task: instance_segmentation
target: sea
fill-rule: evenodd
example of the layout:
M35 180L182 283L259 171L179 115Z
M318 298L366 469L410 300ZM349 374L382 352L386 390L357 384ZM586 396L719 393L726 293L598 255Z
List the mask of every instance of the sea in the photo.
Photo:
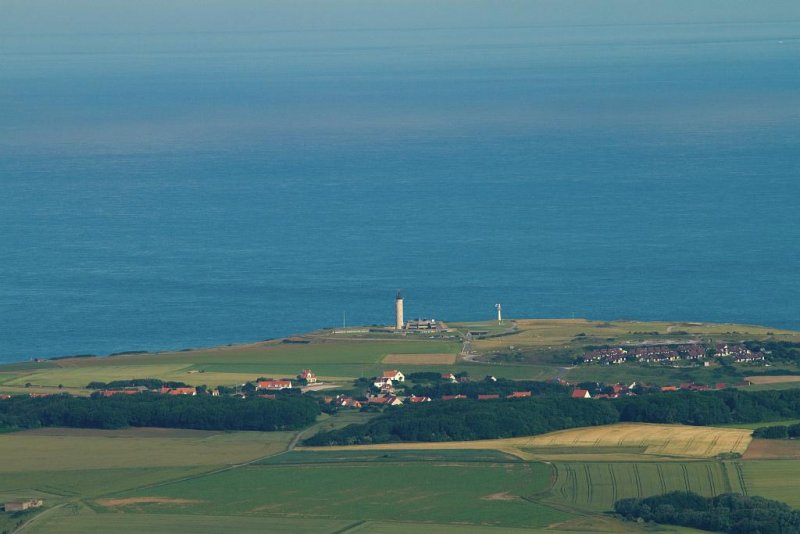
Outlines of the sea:
M407 317L459 321L492 320L498 302L507 318L572 318L731 322L800 329L800 25L796 20L618 24L514 24L434 26L403 24L292 30L118 33L0 33L0 363L66 355L183 349L256 341L324 328L393 323L395 292L403 292Z

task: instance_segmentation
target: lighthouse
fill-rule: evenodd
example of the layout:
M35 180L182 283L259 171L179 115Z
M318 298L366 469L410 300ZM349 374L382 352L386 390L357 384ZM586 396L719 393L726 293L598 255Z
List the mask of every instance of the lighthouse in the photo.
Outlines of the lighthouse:
M400 292L398 290L396 297L395 307L396 309L396 323L395 327L398 331L403 329L404 325L403 306L403 298Z

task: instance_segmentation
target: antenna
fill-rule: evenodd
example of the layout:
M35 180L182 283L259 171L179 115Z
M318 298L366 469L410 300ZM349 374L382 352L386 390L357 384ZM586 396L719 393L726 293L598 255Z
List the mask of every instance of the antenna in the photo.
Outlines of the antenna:
M343 310L343 330L346 330L346 311Z

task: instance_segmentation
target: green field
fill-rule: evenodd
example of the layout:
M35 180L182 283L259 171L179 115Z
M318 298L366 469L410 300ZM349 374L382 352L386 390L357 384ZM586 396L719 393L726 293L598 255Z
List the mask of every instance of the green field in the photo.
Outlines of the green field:
M292 518L195 515L186 515L131 513L98 514L84 509L70 509L41 519L33 530L58 534L77 534L92 533L103 534L114 531L143 531L200 534L216 534L220 532L268 532L272 534L292 534L300 532L311 532L323 534L406 534L410 532L418 534L552 534L556 532L595 532L620 533L641 532L635 525L621 523L601 516L562 523L563 530L495 527L460 524L452 525L414 522L362 521L346 521ZM701 533L695 530L677 527L659 527L658 533Z
M742 468L749 495L756 495L785 502L791 506L800 508L800 491L798 491L798 480L800 480L800 460L753 460L742 463Z
M354 463L332 464L261 465L223 472L198 479L164 485L154 489L120 493L113 498L126 499L154 496L162 498L197 501L191 504L138 504L134 506L148 512L250 516L255 515L287 517L298 516L321 519L413 521L519 527L542 527L572 518L567 514L529 499L549 488L551 471L549 466L539 463L508 463L474 462L447 462Z
M670 491L691 491L706 496L713 496L723 493L745 493L736 464L727 462L616 462L612 463L596 462L555 463L556 479L553 490L556 499L580 509L603 511L611 510L615 501L623 498L644 497L666 493Z
M641 451L627 450L626 455L640 454L643 461L610 461L617 453L608 451L609 461L581 461L580 454L601 455L596 446L573 444L568 452L572 460L545 462L527 461L501 451L489 449L385 450L286 450L293 433L223 433L145 429L110 431L43 429L0 436L0 449L6 461L0 467L0 499L40 496L46 500L46 510L25 529L31 532L106 532L114 528L146 528L182 532L213 532L230 528L245 532L267 529L276 532L406 532L450 532L516 534L515 529L581 532L642 532L642 527L597 514L610 509L615 499L685 488L707 495L743 490L785 500L793 487L781 474L789 472L793 481L799 462L765 461L655 461ZM363 420L371 415L349 412L337 417L324 416L308 433ZM673 438L682 432L703 431L692 427L671 426ZM563 438L563 432L537 438L545 441ZM664 532L691 532L686 529L668 529ZM13 519L3 515L0 527ZM154 463L148 467L148 453Z

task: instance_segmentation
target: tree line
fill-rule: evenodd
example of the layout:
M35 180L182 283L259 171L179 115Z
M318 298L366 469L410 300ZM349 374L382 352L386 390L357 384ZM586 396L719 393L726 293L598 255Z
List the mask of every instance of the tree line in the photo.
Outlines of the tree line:
M414 375L431 375L435 373L413 373L405 378L415 381L412 387L405 387L408 394L438 398L448 395L464 395L470 398L475 398L479 395L488 394L498 394L504 397L515 391L529 391L534 395L550 395L567 394L571 389L556 383L537 381L513 380L501 378L455 383L443 379L437 374L436 378L425 382Z
M142 378L140 379L118 380L109 382L93 381L86 386L87 389L100 390L108 390L143 387L152 390L156 390L162 387L174 388L183 387L191 387L182 382L172 381L163 381L159 379L149 378Z
M769 426L756 428L753 432L753 438L770 439L783 439L796 438L800 437L800 424L796 424L792 425L785 425Z
M367 422L316 435L305 441L309 445L326 445L380 443L406 441L449 441L498 438L533 435L569 428L625 422L674 423L703 426L730 423L749 423L790 418L800 416L800 389L789 390L746 392L735 390L712 392L673 392L606 400L573 399L560 396L542 396L529 398L479 401L469 399L412 404L389 408L382 414Z
M678 491L646 498L637 498L618 500L614 506L615 511L626 519L636 521L641 520L688 527L710 531L737 534L780 534L800 532L800 512L792 509L784 503L759 497L752 497L729 493L707 498L691 492Z
M449 441L502 438L540 434L554 430L608 424L618 421L617 413L610 403L590 402L579 402L559 397L545 397L534 401L505 399L497 401L480 401L468 399L415 404L389 408L383 413L365 424L351 425L342 429L317 434L305 440L306 445L366 444L405 441Z
M22 429L57 426L80 428L114 429L128 427L154 427L208 430L242 430L263 431L292 430L302 428L312 423L320 412L318 403L314 399L294 396L279 397L275 399L198 396L170 396L151 393L132 395L75 397L64 394L44 397L14 397L0 402L0 429Z

